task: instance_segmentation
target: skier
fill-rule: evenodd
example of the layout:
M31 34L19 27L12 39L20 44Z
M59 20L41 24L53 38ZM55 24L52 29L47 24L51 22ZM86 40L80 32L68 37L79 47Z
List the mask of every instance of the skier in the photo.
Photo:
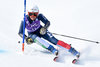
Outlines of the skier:
M27 44L37 43L40 44L40 45L54 54L56 55L60 54L58 53L60 52L47 42L45 40L49 41L50 42L55 45L65 48L67 49L65 50L67 50L71 53L76 56L79 56L80 53L73 48L71 47L72 46L62 41L55 38L52 34L52 33L49 32L48 29L50 25L50 21L42 14L39 13L39 10L37 6L34 6L32 9L28 10L28 15L26 15L25 20L26 21L25 26L26 30L27 28L28 36L25 35L25 39ZM19 33L18 33L20 37L23 37L23 25L24 21L22 21L20 26ZM44 24L44 26L40 25L40 22L43 22ZM40 38L42 38L46 39L44 40Z

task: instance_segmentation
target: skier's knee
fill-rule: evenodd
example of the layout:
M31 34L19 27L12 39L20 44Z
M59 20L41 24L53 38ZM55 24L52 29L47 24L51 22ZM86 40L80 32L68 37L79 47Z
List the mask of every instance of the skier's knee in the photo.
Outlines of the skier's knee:
M35 38L36 40L37 35L30 35L27 37L31 37L34 43Z

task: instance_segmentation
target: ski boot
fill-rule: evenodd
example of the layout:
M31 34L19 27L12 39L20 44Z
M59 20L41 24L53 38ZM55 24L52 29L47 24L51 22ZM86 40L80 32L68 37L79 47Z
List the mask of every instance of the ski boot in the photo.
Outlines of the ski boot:
M69 50L69 52L78 58L80 57L80 52L76 51L75 49L71 47Z
M56 61L58 58L59 51L57 51L59 50L55 51L54 55L55 53L56 57L54 57L53 61Z
M55 51L54 55L55 53L56 57L54 57L53 61L56 61L58 58L58 53L59 55L58 49L57 51Z
M51 45L47 48L47 49L55 55L57 56L58 54L58 50L56 49Z
M57 49L54 53L54 55L58 56L58 52L59 53Z
M75 49L71 47L69 51L71 53L75 56L77 57L73 60L72 61L73 64L76 64L79 60L80 54L81 53L75 50Z
M57 56L53 59L53 61L57 61L56 60L58 57L59 51L56 49L51 45L47 48L47 49L55 55Z

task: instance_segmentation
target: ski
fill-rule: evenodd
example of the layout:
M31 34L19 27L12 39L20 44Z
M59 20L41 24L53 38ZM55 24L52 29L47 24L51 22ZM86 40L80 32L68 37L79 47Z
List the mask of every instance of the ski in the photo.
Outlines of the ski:
M72 60L73 65L74 64L78 64L80 56L80 55L81 54L77 55L75 59Z
M79 62L80 54L78 54L72 61L73 64L78 64ZM61 57L62 59L62 56L57 56L55 57L54 57L53 61L57 62L61 62L62 61Z
M54 57L53 61L57 62L58 57L56 57L58 56Z
M59 62L59 57L60 57L59 53L61 52L58 51L56 52L55 53L56 56L52 59L54 60L52 61Z
M74 64L78 64L79 60L79 58L72 60L73 65Z
M79 58L76 58L72 60L73 65L74 64L78 64L79 60ZM60 60L58 56L57 56L55 57L54 57L53 61L58 62L60 62Z

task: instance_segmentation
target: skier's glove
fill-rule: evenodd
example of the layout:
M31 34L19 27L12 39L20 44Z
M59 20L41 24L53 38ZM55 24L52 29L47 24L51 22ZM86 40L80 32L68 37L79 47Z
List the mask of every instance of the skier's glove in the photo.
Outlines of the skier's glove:
M26 43L29 45L33 43L33 42L32 38L28 37L26 39Z
M40 34L42 35L46 34L47 28L43 27L40 29Z
M48 28L50 24L49 20L44 26L44 28L43 26L40 30L40 34L42 35L46 34Z
M23 38L23 34L19 33L18 33L21 38ZM26 34L25 36L25 40L27 38Z

